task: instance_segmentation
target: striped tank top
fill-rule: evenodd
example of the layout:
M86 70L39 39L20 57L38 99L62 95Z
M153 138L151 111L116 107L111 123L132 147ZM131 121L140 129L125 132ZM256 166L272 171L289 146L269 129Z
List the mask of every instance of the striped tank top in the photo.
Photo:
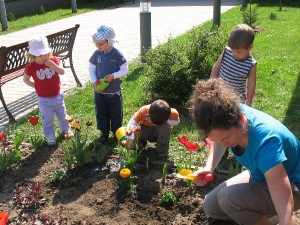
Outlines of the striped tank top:
M235 60L234 56L230 48L226 47L224 51L219 74L219 77L226 81L230 87L231 87L238 93L242 95L246 95L246 81L248 77L250 71L253 65L257 63L255 59L253 58L251 54L243 61L239 61Z

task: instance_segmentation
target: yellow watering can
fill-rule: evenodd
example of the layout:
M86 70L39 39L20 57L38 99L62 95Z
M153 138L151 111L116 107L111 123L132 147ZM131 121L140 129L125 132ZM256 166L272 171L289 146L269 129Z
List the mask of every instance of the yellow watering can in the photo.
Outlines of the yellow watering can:
M126 140L126 136L125 127L121 127L117 129L115 133L116 138L117 138L120 143L124 140Z

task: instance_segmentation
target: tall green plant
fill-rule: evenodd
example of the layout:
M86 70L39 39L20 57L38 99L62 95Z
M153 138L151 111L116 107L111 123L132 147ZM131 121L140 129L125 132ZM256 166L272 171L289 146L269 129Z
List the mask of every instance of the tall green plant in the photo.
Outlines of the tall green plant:
M81 167L90 161L92 153L91 151L87 149L86 144L87 140L87 136L86 135L82 135L79 131L75 131L74 136L75 137L71 139L71 146L68 150L70 154L74 156L76 160L76 165L80 167Z
M127 146L126 146L124 150L124 152L127 152L123 155L123 159L121 161L121 168L125 167L131 169L129 170L133 171L134 166L139 156L143 150L144 149L138 150L137 148L131 149Z
M22 134L18 134L15 138L13 143L14 145L15 150L18 150L21 143L23 139L23 135Z
M0 175L8 168L12 166L23 157L18 149L20 140L22 139L22 136L18 135L17 138L17 139L14 143L14 148L12 149L7 145L7 141L6 136L4 133L0 133Z
M251 2L251 0L249 6L250 7L242 8L241 9L243 17L243 23L247 24L248 25L254 29L258 22L258 14L257 5L253 6Z
M106 149L105 148L101 148L98 154L97 158L97 162L100 166L102 164L105 157L106 151Z
M282 5L283 7L282 2L283 1L279 0L279 6L278 4L279 10L280 11L282 11Z
M75 160L74 155L73 155L71 150L65 145L64 149L65 151L65 157L63 159L66 164L68 170L71 169L75 162Z
M44 137L42 136L40 136L40 131L37 130L37 126L36 126L39 122L39 117L35 116L31 116L28 121L33 126L33 130L31 134L30 135L30 140L33 147L36 152L39 148L40 148L44 141Z
M92 120L87 120L85 123L85 128L87 129L83 129L83 124L82 124L80 119L76 119L72 116L67 116L66 118L69 122L69 124L70 128L74 130L74 138L73 136L69 134L65 134L64 137L67 141L68 139L70 141L64 144L65 150L65 155L64 160L66 163L68 168L71 168L73 164L74 165L80 167L81 167L87 163L91 160L92 151L88 148L87 143L89 131L88 130L93 124Z

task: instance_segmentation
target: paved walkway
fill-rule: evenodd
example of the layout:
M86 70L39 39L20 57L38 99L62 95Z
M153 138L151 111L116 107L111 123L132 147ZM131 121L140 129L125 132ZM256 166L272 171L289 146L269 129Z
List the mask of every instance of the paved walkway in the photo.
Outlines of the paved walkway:
M116 32L116 39L120 42L115 44L115 47L122 51L122 52L129 62L137 57L140 53L140 21L139 16L140 12L138 0L134 5L131 1L121 5L117 8L113 7L102 10L98 10L49 23L26 29L5 35L0 36L0 46L8 46L27 41L33 36L37 34L46 35L60 31L71 27L76 24L80 24L73 51L73 59L75 70L82 83L86 83L89 79L88 70L88 61L95 48L92 42L91 36L101 24L105 24L113 27ZM151 0L151 17L152 47L156 46L160 43L166 42L170 36L175 37L182 34L196 26L213 18L213 0ZM9 107L16 119L18 119L37 108L37 98L34 90L23 83L22 78L19 78L4 85L3 90L4 97ZM62 89L67 90L73 88L76 84L70 69L65 69L66 73L61 77ZM222 0L221 11L222 13L241 3L241 0ZM8 118L2 105L0 111L0 131L3 131L9 124Z

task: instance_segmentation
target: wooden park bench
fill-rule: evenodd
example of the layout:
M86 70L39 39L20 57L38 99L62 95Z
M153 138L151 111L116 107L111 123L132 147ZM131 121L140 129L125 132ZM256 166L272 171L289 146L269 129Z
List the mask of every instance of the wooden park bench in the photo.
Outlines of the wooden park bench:
M27 58L25 57L28 50L28 41L8 47L4 46L0 47L0 99L8 116L10 121L15 121L14 117L8 108L4 99L2 91L2 85L18 77L23 76L26 64L28 64ZM76 82L78 86L82 86L82 85L77 76L73 65L72 52L77 32L80 25L76 24L74 27L48 35L47 37L49 44L52 49L52 54L60 59L64 68L70 67ZM66 67L65 60L69 59L69 66Z

